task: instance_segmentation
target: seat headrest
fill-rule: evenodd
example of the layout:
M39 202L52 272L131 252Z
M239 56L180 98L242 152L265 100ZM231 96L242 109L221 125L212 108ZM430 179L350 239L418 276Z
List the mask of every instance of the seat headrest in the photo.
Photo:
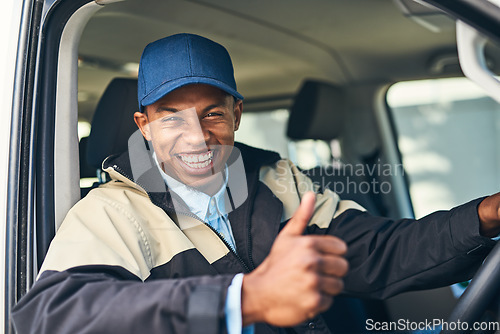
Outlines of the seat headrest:
M310 139L331 140L340 136L343 125L343 117L345 113L346 105L346 100L345 95L341 88L328 83L315 81L305 81L295 98L290 113L287 130L287 136L294 140Z
M133 114L138 111L137 94L137 79L119 78L115 78L109 84L99 102L92 120L92 124L87 146L87 159L89 164L99 170L103 161L108 155L121 153L127 150L128 142L129 137L137 130L137 126L134 121Z

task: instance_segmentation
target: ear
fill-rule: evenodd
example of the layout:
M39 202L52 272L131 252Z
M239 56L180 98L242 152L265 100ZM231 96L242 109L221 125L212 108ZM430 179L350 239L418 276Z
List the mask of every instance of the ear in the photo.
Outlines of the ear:
M239 127L240 124L243 107L243 103L242 100L239 100L235 102L234 108L235 124L234 131L237 131Z
M147 141L151 141L151 136L148 117L147 118L147 113L146 109L143 113L139 112L135 112L134 115L134 120L137 125L143 136Z

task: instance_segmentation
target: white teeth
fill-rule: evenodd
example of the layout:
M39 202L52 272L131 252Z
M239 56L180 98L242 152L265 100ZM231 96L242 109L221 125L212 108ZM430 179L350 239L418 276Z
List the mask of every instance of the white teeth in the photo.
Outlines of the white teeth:
M206 167L210 164L213 157L213 153L214 152L210 151L204 154L186 154L180 155L180 157L184 163L186 163L189 167L194 168L202 168Z

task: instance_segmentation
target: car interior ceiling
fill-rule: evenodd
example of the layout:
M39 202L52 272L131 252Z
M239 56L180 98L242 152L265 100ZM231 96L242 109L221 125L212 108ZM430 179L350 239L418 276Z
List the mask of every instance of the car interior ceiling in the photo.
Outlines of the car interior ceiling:
M141 50L151 41L177 32L188 32L200 34L213 39L226 46L233 59L238 87L247 100L295 95L305 78L327 81L340 85L367 82L394 82L406 79L459 74L456 52L453 21L444 17L442 30L437 33L423 27L406 16L392 0L373 1L365 0L341 1L318 0L314 1L271 1L260 0L248 2L182 0L184 1L128 0L104 6L92 17L83 31L79 48L79 110L81 118L90 121L98 100L108 83L115 77L136 77ZM252 106L247 103L246 109L251 112ZM447 59L447 63L442 65L442 59Z

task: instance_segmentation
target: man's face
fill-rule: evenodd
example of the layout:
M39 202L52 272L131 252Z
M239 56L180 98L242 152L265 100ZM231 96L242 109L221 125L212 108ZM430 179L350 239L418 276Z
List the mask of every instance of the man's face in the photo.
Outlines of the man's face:
M146 140L151 141L159 163L164 171L169 175L189 186L210 192L210 184L215 180L216 176L224 167L234 144L234 131L238 128L242 110L242 101L235 102L232 96L213 86L201 84L193 84L176 89L155 103L145 107L145 112L134 114L135 120Z

